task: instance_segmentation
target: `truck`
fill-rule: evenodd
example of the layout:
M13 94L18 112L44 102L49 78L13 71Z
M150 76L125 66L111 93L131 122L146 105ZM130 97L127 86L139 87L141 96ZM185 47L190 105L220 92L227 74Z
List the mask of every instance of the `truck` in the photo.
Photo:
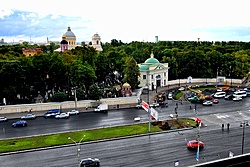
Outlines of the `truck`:
M94 109L95 112L107 112L108 110L108 105L105 103L103 103L99 105L98 104L97 108Z

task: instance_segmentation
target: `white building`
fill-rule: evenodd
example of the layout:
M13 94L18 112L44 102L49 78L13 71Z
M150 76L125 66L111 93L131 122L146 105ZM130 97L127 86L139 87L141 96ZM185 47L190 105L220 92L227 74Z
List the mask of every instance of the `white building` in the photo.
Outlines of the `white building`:
M154 57L153 53L151 53L150 58L147 59L144 63L138 64L140 68L140 74L141 74L139 79L140 83L139 87L143 87L148 86L149 88L149 90L154 90L158 87L163 87L168 85L168 72L169 66L168 68L168 63L161 63L155 58Z
M101 38L98 33L95 33L92 37L92 47L93 47L98 51L103 51L101 44Z

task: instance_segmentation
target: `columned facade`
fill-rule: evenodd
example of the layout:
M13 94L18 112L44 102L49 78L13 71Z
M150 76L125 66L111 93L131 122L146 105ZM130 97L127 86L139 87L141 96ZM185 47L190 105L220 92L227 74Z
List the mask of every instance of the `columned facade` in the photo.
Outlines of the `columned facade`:
M169 66L168 68L168 63L161 63L156 59L154 57L153 53L151 53L150 58L149 58L143 63L139 64L140 70L140 79L139 77L140 85L138 86L143 87L148 86L149 88L149 90L156 90L158 86L159 87L163 87L168 85L168 72Z

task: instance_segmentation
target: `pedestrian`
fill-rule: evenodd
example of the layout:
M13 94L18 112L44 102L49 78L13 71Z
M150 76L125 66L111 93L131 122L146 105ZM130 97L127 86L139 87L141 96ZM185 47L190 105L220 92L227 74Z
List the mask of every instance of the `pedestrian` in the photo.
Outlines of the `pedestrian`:
M224 130L224 124L222 124L222 130Z
M227 129L229 130L230 125L231 124L227 123Z

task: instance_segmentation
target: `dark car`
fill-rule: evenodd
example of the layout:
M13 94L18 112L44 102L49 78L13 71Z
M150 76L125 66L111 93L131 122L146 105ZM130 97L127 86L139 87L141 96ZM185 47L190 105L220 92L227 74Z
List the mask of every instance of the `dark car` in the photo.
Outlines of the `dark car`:
M100 167L100 160L96 158L92 159L94 158L86 158L88 159L84 159L80 161L80 167Z
M27 126L27 122L23 120L19 120L21 121L14 122L12 125L12 127L23 127Z
M232 100L233 98L233 94L229 94L225 96L224 99L227 100Z

